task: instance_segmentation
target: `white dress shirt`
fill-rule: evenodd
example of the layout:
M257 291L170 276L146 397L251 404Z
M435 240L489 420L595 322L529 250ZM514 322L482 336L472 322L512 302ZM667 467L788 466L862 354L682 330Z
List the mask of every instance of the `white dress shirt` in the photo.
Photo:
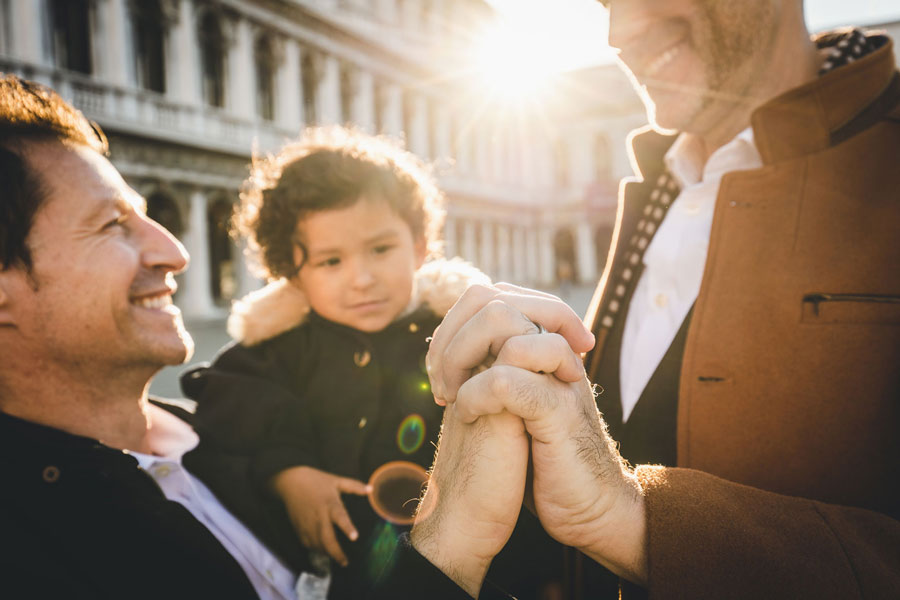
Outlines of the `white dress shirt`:
M667 351L697 297L705 265L713 215L721 178L727 172L759 168L763 164L754 143L752 128L747 128L728 143L712 153L704 166L701 142L690 134L682 134L665 155L666 166L682 188L645 252L643 259L644 268L631 300L624 328L620 362L620 382L623 422L628 419L650 379Z
M167 457L154 456L131 451L125 451L138 460L139 466L151 476L161 488L167 499L180 503L212 533L241 566L251 583L262 600L297 600L295 587L298 578L278 559L235 517L225 508L208 488L181 465L182 455L191 447Z

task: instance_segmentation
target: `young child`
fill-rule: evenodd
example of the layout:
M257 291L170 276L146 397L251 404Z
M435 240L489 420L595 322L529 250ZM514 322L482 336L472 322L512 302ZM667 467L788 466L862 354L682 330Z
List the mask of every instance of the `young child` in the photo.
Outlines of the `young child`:
M338 128L312 130L299 142L284 147L276 156L255 162L243 193L236 228L256 253L270 284L234 305L228 327L236 343L225 347L210 366L192 370L181 378L185 394L199 402L194 425L202 440L197 449L185 457L185 464L207 482L220 499L296 571L322 571L321 561L309 560L305 548L316 558L328 554L340 567L332 568L329 598L359 598L386 565L403 526L387 521L372 508L367 481L379 468L402 460L420 465L422 476L432 463L442 415L431 394L424 367L427 339L448 309L471 283L490 283L485 275L461 261L438 260L437 232L442 219L441 194L418 159L389 142ZM257 490L233 489L233 474L248 468L258 485ZM401 500L418 498L418 486L406 484Z

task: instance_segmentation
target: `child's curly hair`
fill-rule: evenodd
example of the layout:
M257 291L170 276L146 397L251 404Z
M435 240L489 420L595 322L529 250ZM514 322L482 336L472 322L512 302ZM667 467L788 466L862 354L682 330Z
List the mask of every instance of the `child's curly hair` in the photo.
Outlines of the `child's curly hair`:
M276 154L264 158L254 157L250 175L242 187L241 203L232 220L232 234L247 239L249 255L256 259L262 275L271 280L295 275L302 265L295 264L296 228L299 221L312 212L350 207L361 198L385 201L409 226L415 239L424 237L431 255L440 255L439 234L443 219L443 196L425 164L394 141L382 136L375 137L351 129L336 127L308 128L299 141L287 144Z

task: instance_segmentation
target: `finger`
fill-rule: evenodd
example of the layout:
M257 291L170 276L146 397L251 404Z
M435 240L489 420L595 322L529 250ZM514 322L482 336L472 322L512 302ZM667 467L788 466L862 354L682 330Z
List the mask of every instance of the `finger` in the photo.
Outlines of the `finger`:
M510 337L537 333L539 328L519 310L507 303L499 300L492 300L462 325L457 333L447 346L444 354L436 369L431 372L433 391L437 382L435 395L448 402L454 401L459 386L473 374L473 370L488 362L493 362L493 357L498 355L503 345Z
M493 365L509 365L534 372L552 373L560 380L568 382L578 382L586 376L581 358L573 352L564 338L558 334L547 333L540 335L527 335L512 337L507 340L501 349Z
M342 566L346 567L348 564L348 560L337 540L331 520L327 518L320 522L319 532L322 549L333 559Z
M493 287L476 284L469 287L457 301L444 317L441 324L434 330L426 357L426 370L431 378L439 358L444 355L446 346L453 338L460 327L489 302L500 292ZM441 384L432 378L431 385L436 401L440 404L444 404Z
M511 292L526 295L530 295L552 299L561 300L558 296L549 293L520 286L506 282L494 283L494 287L505 292Z
M452 339L446 343L443 350L436 350L433 355L429 373L435 397L446 402L452 402L460 385L471 376L472 370L490 356L497 354L509 337L538 332L533 323L540 323L547 331L560 334L576 353L590 350L594 342L593 335L569 306L555 297L516 294L504 292L495 295L485 306L461 325Z
M366 495L371 492L371 487L367 484L361 481L355 479L342 477L337 479L337 487L340 492L345 493L350 493L360 495Z
M490 369L471 378L460 388L456 403L460 420L468 424L483 416L507 411L522 418L529 433L536 441L546 442L568 437L589 419L597 410L586 378L582 384L562 382L552 375L540 374L509 365L496 365Z
M356 541L359 536L358 532L344 506L341 502L331 507L331 519L345 534L351 541Z

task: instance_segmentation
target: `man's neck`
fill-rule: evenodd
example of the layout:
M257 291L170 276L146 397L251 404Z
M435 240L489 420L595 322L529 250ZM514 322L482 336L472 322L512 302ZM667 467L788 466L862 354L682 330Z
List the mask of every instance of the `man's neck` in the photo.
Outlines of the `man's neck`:
M808 83L816 78L823 59L804 28L795 28L791 37L779 40L773 55L781 58L742 95L743 101L731 103L721 103L714 112L685 132L698 138L704 149L704 164L711 154L730 141L743 130L750 126L752 114L758 107L788 91Z
M0 382L0 410L13 416L78 435L97 439L110 447L149 452L148 432L150 425L146 391L149 385L149 377L139 377L134 374L130 377L112 376L85 377L83 373L73 377L58 369L47 368L28 374L21 373L17 376L7 377L8 371Z

